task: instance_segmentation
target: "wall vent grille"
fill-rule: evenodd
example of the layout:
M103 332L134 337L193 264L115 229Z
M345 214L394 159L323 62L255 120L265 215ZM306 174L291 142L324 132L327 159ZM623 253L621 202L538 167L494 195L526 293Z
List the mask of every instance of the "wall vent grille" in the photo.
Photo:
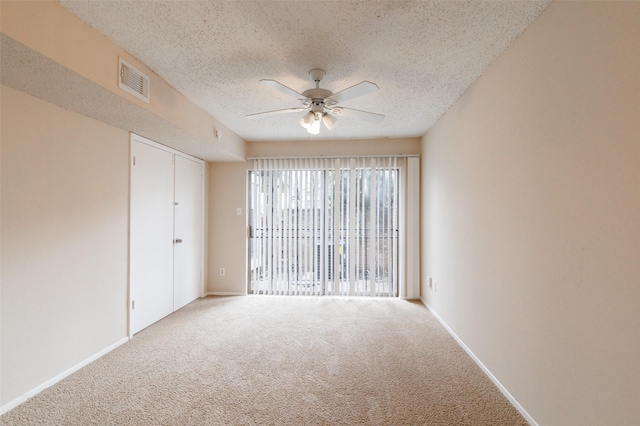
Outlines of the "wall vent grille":
M119 58L119 87L123 90L144 101L149 103L150 78L138 70L121 58Z

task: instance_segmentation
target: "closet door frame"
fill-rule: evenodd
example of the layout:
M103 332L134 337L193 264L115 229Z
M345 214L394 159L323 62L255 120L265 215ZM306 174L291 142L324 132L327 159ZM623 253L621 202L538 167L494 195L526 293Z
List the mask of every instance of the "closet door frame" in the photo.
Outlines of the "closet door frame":
M200 297L206 296L205 287L205 276L206 266L205 262L206 256L206 235L207 231L206 222L206 207L207 203L206 196L206 161L161 144L139 135L130 132L129 157L130 161L129 178L129 239L128 268L129 272L128 277L127 321L127 327L129 339L133 338L133 331L131 326L132 296L131 267L131 184L133 161L133 156L131 152L131 147L134 142L142 143L167 152L196 162L202 165L203 179L201 187L202 204L201 227L203 233L201 241L201 252L200 264L201 268L200 279ZM174 162L174 188L175 186L175 160Z

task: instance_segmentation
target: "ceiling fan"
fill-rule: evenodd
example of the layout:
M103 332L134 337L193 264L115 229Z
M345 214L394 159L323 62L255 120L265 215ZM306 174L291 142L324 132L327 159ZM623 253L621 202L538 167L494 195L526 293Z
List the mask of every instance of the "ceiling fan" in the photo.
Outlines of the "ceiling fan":
M309 73L317 86L300 93L274 80L263 79L259 82L266 86L298 99L302 106L247 115L246 118L254 118L289 113L307 111L299 120L300 125L306 129L308 133L316 135L320 133L320 122L323 122L327 129L332 130L335 126L337 121L335 117L340 116L365 120L371 122L379 122L384 119L384 115L338 106L338 104L380 90L377 85L368 81L364 81L334 94L330 91L319 87L320 82L325 75L325 71L321 69L312 69Z

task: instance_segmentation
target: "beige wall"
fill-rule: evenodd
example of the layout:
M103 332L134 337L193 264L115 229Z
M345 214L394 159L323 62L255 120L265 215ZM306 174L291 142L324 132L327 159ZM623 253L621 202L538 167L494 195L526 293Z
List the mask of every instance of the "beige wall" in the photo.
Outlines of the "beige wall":
M37 99L5 86L1 86L1 234L1 386L0 407L7 404L127 336L128 192L128 133Z
M29 49L30 58L23 52L6 51L11 61L4 71L8 76L3 76L3 83L39 97L47 96L49 101L103 121L112 120L110 124L139 134L206 160L213 157L239 161L245 158L245 142L240 137L165 82L150 69L105 37L90 27L53 0L27 1L3 1L1 3L1 27L2 33ZM150 103L144 102L118 88L118 60L119 56L150 77ZM71 76L63 75L39 88L40 84L48 79L48 75L40 75L34 80L31 64L44 68L39 72L54 74L61 72L54 66L36 56L41 55L59 65ZM68 100L67 91L75 89L83 92L79 99ZM92 83L98 87L64 87L63 77L76 86ZM101 104L105 103L117 111L105 111ZM214 129L221 130L221 140L214 137ZM127 108L129 114L123 114L119 117L117 110ZM154 131L159 126L163 128L164 132ZM8 72L22 66L17 73ZM126 99L127 105L123 107L122 99Z
M247 142L247 157L273 157L332 156L355 156L378 155L402 155L419 154L421 150L419 138L396 138L398 139L352 140L310 140L269 142L257 141Z
M423 141L423 298L540 425L636 425L640 416L640 182L640 2L554 2L431 129ZM437 280L437 292L426 288L427 275Z
M207 292L219 294L246 294L246 214L245 216L247 170L250 163L246 162L236 163L208 163L208 170L208 273ZM220 268L225 268L225 276L220 276ZM238 217L236 209L242 208L242 214Z
M247 172L252 166L252 161L238 163L208 163L208 185L209 204L208 209L209 227L208 265L209 269L207 288L208 293L246 293L246 271L247 242L246 233L246 188ZM325 156L419 154L421 149L419 138L401 139L328 141L266 142L247 142L247 153L248 157L274 157ZM225 268L225 277L219 275L219 268ZM237 216L236 211L238 207L242 208L242 216Z

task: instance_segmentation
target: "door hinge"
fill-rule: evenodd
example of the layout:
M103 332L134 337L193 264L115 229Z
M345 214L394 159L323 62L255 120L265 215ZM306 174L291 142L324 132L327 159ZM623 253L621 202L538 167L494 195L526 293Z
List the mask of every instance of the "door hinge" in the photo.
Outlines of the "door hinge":
M131 303L131 309L134 310L135 308L135 300L132 300Z
M132 163L134 167L136 164L136 158L137 157L133 156L133 160Z

